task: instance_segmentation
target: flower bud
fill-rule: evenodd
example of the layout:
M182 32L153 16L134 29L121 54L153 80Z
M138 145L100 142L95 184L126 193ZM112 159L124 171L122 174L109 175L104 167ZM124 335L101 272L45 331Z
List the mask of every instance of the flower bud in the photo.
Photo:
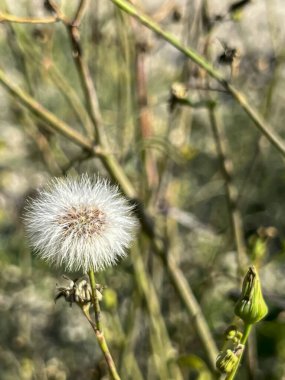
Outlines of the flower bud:
M235 325L231 325L226 329L225 334L225 338L227 341L231 341L234 344L239 344L241 340L243 334L239 331Z
M232 350L228 349L227 350L220 352L220 353L217 358L216 362L216 366L218 370L219 370L223 373L230 373L234 369L237 364L238 360L238 357Z
M252 324L256 323L262 319L267 314L268 310L267 306L263 298L259 277L257 272L254 266L250 266L243 282L241 295L235 307L235 314L242 319L245 323Z

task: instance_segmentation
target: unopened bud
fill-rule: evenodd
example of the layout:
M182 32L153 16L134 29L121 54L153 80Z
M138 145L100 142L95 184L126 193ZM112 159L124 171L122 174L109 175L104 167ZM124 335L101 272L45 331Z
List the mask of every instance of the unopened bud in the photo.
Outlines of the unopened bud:
M268 311L268 309L263 297L259 278L258 274L254 266L250 266L243 282L241 295L235 307L235 314L242 319L245 323L252 324L256 323L265 317Z
M234 345L235 344L239 344L241 340L243 334L239 331L235 325L231 325L226 329L225 333L225 337L227 341L232 341Z
M232 350L228 349L227 350L220 352L220 353L217 358L216 363L216 365L217 369L224 373L230 373L234 369L238 362L238 357Z

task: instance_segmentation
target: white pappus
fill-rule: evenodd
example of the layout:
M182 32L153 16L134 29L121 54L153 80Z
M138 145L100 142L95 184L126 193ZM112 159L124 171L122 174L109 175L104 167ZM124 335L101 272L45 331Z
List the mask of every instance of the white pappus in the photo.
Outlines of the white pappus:
M37 197L28 201L24 219L30 244L40 258L56 266L62 266L67 271L75 271L82 270L85 274L91 269L97 271L113 265L122 257L126 256L126 251L134 237L138 223L132 212L133 207L128 203L127 199L120 194L118 188L112 185L106 180L95 176L91 178L86 174L77 177L55 178L42 190L40 190Z

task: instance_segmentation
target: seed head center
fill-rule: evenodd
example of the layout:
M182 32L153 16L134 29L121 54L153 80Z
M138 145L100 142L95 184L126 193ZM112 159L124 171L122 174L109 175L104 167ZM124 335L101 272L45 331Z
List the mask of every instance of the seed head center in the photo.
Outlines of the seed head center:
M104 229L106 224L106 217L105 213L101 210L95 207L78 206L78 207L73 206L58 218L57 222L63 229L65 235L74 235L78 237L86 237L91 236L95 234L99 235Z

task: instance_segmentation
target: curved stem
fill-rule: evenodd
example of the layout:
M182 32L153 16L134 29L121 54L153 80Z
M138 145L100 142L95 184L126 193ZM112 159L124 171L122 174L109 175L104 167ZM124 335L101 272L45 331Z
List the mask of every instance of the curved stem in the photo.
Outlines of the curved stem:
M114 362L110 352L106 341L103 333L100 318L100 314L101 314L98 296L97 296L95 276L94 272L91 268L88 274L90 281L92 292L92 302L95 314L95 324L91 319L87 311L83 309L84 313L91 325L95 333L101 350L104 355L111 376L113 380L120 380L120 377L118 373Z
M253 325L251 324L246 324L245 323L243 336L241 340L241 344L245 346L246 343L251 330ZM230 374L228 374L225 380L232 380L234 379L238 369L243 355L244 349L243 350L234 369L233 370Z

